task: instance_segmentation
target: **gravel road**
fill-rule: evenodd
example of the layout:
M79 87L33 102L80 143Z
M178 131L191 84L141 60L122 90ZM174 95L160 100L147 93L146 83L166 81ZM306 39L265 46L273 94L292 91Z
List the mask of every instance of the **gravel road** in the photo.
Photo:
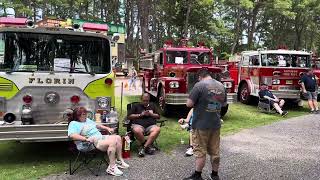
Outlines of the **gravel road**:
M320 135L320 115L308 115L303 117L293 118L288 120L257 128L242 131L236 134L228 136L222 138L221 149L221 158L220 177L224 180L234 179L277 180L285 180L306 179L315 180L320 179L320 143L319 139ZM77 180L88 179L130 179L141 180L166 179L175 180L182 179L193 172L194 162L194 157L184 157L184 153L186 146L182 145L169 154L160 152L155 155L142 158L134 157L127 161L131 166L129 170L124 170L125 175L121 177L113 177L106 175L101 169L101 175L96 177L84 171L71 176L66 174L53 175L43 178L47 180L64 179ZM206 166L203 172L203 178L208 180L208 175L210 171L208 160Z

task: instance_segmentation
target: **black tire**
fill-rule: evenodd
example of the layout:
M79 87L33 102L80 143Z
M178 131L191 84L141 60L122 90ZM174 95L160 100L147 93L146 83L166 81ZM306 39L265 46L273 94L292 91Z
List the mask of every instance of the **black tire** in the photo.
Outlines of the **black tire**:
M157 97L157 102L159 110L162 115L167 116L169 114L168 110L168 106L165 102L164 97L164 92L163 88L161 88L159 94L158 99Z
M221 118L224 117L228 110L228 105L229 107L228 103L226 106L222 107L220 112Z
M250 104L251 98L251 97L249 93L249 89L247 84L245 83L241 85L238 95L238 97L240 101L241 102L245 104Z

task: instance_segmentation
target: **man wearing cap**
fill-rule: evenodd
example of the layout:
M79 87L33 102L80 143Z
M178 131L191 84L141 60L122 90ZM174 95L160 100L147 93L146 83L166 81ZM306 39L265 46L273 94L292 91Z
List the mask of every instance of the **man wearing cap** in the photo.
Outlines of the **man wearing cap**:
M270 101L270 105L272 105L280 115L285 116L289 113L287 111L283 111L282 108L285 103L286 102L282 99L278 99L275 95L273 95L271 91L268 90L268 85L263 83L262 85L261 83L261 88L259 92L260 101L262 102L269 103Z

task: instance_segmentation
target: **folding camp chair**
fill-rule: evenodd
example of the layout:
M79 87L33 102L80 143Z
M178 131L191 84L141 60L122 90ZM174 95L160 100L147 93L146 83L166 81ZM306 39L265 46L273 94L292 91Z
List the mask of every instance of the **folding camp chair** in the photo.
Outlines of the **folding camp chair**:
M124 119L123 124L124 128L125 126L127 130L127 134L130 138L132 142L133 141L135 140L134 133L132 131L131 127L132 123L131 120L128 119L128 116L130 112L132 107L133 107L133 105L138 103L140 102L132 102L134 103L127 104L127 115ZM157 121L157 125L158 123L160 127L164 126L166 120L162 120L158 119ZM159 145L158 147L157 139L156 139L153 144L153 145L156 150L160 150ZM148 134L144 134L144 136L148 136Z
M271 104L269 99L261 98L259 98L258 107L258 109L262 112L271 113L275 113L275 109L274 108Z
M69 163L69 174L72 175L79 169L81 168L85 168L90 171L93 175L98 176L100 171L100 169L103 163L108 164L108 162L105 156L105 152L103 152L99 150L91 143L90 144L93 148L92 150L88 151L82 151L78 150L74 142L75 141L70 141L69 147L69 151L70 151L72 155L70 156ZM95 159L99 159L98 164L98 166L95 165L97 164L93 164L94 160Z

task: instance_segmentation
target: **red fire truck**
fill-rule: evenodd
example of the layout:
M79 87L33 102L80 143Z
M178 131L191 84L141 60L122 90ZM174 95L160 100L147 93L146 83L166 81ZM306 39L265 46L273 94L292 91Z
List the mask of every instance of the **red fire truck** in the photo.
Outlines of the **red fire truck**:
M258 93L260 88L260 84L264 83L268 85L273 94L280 98L289 99L299 103L300 99L300 86L299 81L301 76L311 65L311 52L302 51L286 50L280 49L278 50L268 50L248 51L242 52L241 59L238 68L238 76L236 81L238 85L236 87L238 95L238 99L243 103L248 104L250 101L252 96L258 97Z
M151 94L157 101L161 111L166 114L170 111L169 106L176 105L185 105L189 92L197 81L196 72L202 68L206 68L211 72L211 76L221 81L226 87L228 92L233 92L230 90L234 89L234 84L232 79L222 77L222 69L213 65L213 55L212 50L203 46L195 47L187 47L185 42L182 42L178 47L174 47L171 42L167 42L164 47L155 52L147 54L141 57L140 56L139 65L140 69L144 72L142 83L142 90ZM228 93L228 101L232 102L234 97L232 93ZM225 107L220 114L224 115L227 111L228 107Z

